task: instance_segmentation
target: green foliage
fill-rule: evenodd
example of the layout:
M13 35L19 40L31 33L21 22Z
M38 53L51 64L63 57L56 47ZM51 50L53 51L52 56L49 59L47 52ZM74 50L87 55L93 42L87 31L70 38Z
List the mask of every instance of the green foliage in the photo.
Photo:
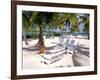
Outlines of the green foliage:
M81 16L80 15L81 22L80 20L80 24L83 23L84 25L83 31L85 32L89 32L89 14L85 14Z
M56 36L61 36L61 33L57 32L53 32L53 35Z
M22 24L25 32L31 32L36 31L33 33L32 36L33 38L37 38L38 35L35 33L37 31L38 32L42 32L48 29L48 30L50 29L54 30L52 29L57 29L58 27L61 31L62 32L64 30L66 30L64 26L67 25L67 27L70 27L70 32L78 32L79 30L79 25L80 23L84 23L84 30L85 32L89 32L89 15L87 18L87 15L81 16L75 13L62 13L58 12L60 13L54 12L38 12L34 11L36 12L32 11L22 11ZM62 34L55 32L53 32L53 35L55 36L59 36ZM79 20L80 18L81 20L81 21ZM40 28L41 26L41 30Z
M69 28L70 26L70 32L75 32L79 31L79 22L78 15L75 13L66 13L67 21L66 19L66 24Z
M29 20L32 13L27 11L22 11L22 25L24 29L26 32L29 31L30 27L29 26L29 22L30 24Z

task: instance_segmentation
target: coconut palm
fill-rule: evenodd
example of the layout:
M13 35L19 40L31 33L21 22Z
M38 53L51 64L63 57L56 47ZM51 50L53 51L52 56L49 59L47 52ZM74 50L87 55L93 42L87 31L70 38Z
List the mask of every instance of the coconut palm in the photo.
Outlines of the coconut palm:
M63 30L65 25L70 28L71 33L72 32L79 31L79 27L77 26L79 26L79 22L78 15L75 13L55 13L55 17L54 15L53 20L52 24L54 24L51 26L55 26L56 23L56 29L58 27L62 30Z
M84 28L83 29L84 32L89 32L89 14L83 14L85 15L81 15L80 18L81 19L80 24L83 23Z
M80 24L82 23L84 27L83 30L83 31L88 33L88 40L89 38L89 14L83 14L85 15L81 15L80 18L81 19Z
M27 14L30 18L27 20L29 21L28 24L28 28L31 27L37 28L38 26L39 34L38 36L39 38L37 45L39 47L40 51L40 53L44 53L45 52L45 48L43 36L43 30L46 28L46 24L47 26L50 22L50 18L52 14L53 13L39 12L30 12L30 13L29 15L29 11ZM26 10L26 12L27 12L27 11Z
M79 22L78 15L75 13L66 13L65 17L66 16L67 17L66 24L67 27L70 28L70 32L74 32L79 31Z

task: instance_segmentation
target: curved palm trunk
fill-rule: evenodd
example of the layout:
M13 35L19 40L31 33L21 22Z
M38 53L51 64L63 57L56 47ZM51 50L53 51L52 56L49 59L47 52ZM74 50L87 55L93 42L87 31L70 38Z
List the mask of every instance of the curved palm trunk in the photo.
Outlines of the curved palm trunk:
M29 44L28 42L24 31L22 31L22 35L26 45L30 45Z
M38 27L40 28L39 39L37 45L40 51L40 54L44 54L45 52L45 48L44 41L43 37L42 26Z

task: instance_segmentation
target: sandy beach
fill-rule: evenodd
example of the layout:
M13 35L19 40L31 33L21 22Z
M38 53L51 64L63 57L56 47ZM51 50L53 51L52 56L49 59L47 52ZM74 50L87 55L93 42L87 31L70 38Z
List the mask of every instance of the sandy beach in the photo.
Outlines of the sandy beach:
M38 40L39 39L31 40L27 41L29 42L29 45L28 46L24 44L26 43L23 41L23 62L22 60L23 64L23 69L29 69L38 68L53 67L65 67L80 66L88 66L89 64L89 41L88 39L80 38L76 38L74 36L74 39L77 39L79 42L79 44L77 48L77 52L76 52L73 54L67 54L69 53L62 54L64 55L60 58L61 59L54 62L51 64L46 64L40 61L43 59L39 53L39 51L36 46L35 46ZM54 39L44 39L45 45L45 47L47 48L47 52L49 47L57 46L57 44L54 44L52 43L59 42L59 37L55 37ZM63 39L66 40L66 38Z

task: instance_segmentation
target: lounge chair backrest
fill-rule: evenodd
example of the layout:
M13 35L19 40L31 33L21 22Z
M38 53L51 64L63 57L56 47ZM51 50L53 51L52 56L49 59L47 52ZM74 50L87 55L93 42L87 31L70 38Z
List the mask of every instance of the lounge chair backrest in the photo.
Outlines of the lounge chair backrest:
M69 45L70 41L70 39L67 39L65 42L66 45Z
M72 39L70 45L76 47L78 46L79 42L79 40L75 39L73 41Z
M69 47L77 46L79 42L78 40L74 39L67 39L66 42L66 46Z
M78 46L79 42L79 40L75 40L74 46Z
M71 40L69 44L70 46L74 46L75 40Z

